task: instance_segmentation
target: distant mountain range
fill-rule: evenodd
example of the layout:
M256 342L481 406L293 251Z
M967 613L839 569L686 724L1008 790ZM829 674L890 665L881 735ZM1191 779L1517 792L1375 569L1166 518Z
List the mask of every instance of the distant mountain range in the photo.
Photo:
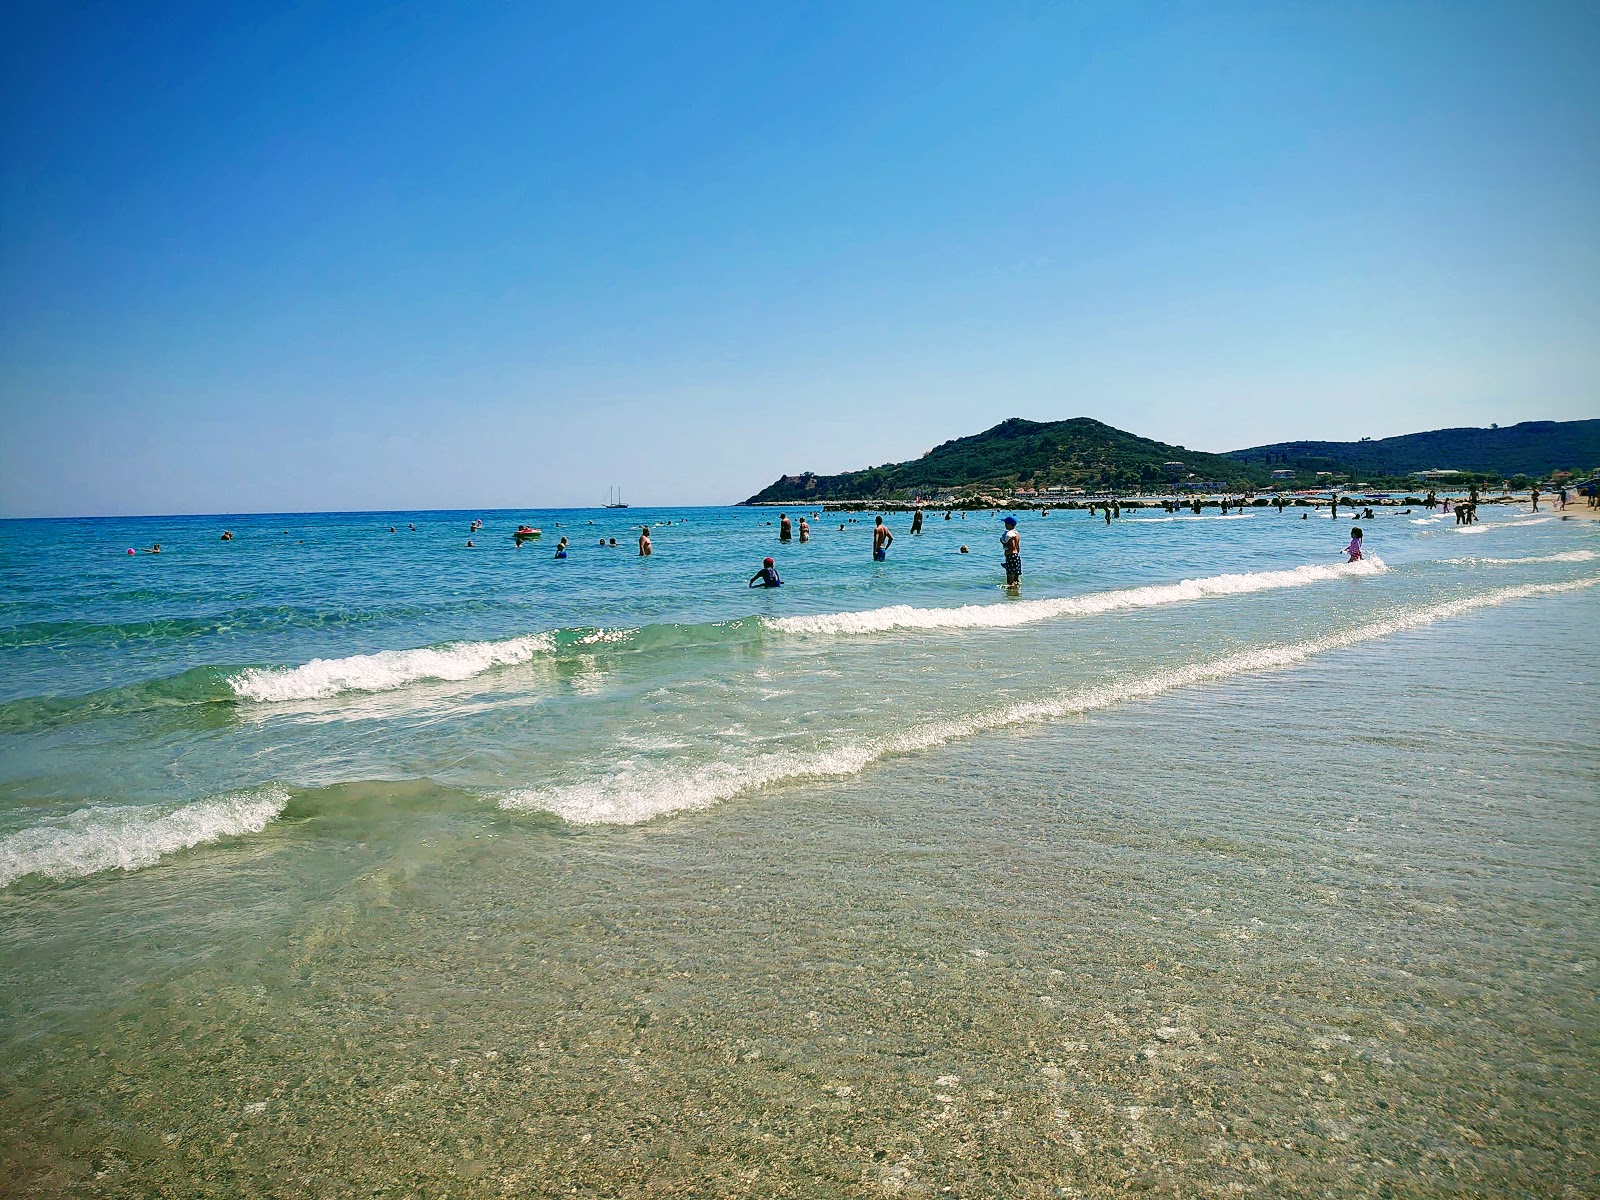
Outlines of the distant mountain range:
M1087 417L1043 423L1013 417L981 433L945 442L916 460L833 475L785 475L742 503L749 504L906 500L939 494L999 494L1021 489L1059 488L1153 490L1184 484L1239 490L1267 485L1275 472L1294 471L1293 483L1313 484L1321 472L1358 477L1360 481L1394 478L1429 469L1455 469L1506 478L1521 473L1535 478L1557 469L1582 472L1600 466L1600 420L1523 423L1505 428L1445 429L1373 441L1283 443L1218 454L1203 453L1133 435Z
M1530 421L1503 428L1448 428L1382 439L1353 442L1296 441L1229 452L1228 457L1244 462L1280 467L1355 472L1363 475L1396 476L1427 469L1452 469L1508 477L1521 474L1536 478L1556 470L1582 471L1600 465L1600 419L1571 421Z

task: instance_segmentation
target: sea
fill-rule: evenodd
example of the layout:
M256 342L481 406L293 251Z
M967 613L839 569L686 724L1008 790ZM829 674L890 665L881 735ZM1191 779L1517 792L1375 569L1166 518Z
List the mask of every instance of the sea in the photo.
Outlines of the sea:
M1386 506L1364 521L1365 558L1347 564L1350 517L1316 509L1019 513L1024 581L1004 589L998 512L885 514L895 539L884 563L871 556L873 515L790 509L797 540L780 543L778 510L741 508L355 513L0 522L0 1188L5 1196L570 1196L597 1197L1600 1196L1600 635L1600 522L1485 504L1480 523ZM770 555L783 587L747 586Z

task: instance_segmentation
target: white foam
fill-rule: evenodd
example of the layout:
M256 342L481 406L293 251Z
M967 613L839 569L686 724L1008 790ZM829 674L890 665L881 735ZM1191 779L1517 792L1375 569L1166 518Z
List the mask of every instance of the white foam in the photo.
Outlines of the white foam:
M317 659L293 668L251 668L229 679L229 684L240 698L260 702L323 699L345 692L378 692L394 690L422 680L456 681L470 678L496 667L525 662L554 648L552 636L542 633L497 641L459 642L441 646L372 653L335 659Z
M693 767L646 765L589 781L516 791L499 799L501 809L549 811L574 824L633 824L676 812L706 808L745 792L771 785L854 776L879 759L927 749L1005 726L1049 721L1130 701L1148 699L1174 689L1221 680L1237 674L1294 666L1318 655L1526 597L1572 591L1600 584L1600 577L1563 583L1522 585L1420 608L1336 634L1287 645L1269 646L1097 687L1083 688L963 717L925 724L877 741L846 742L812 752L776 751Z
M1546 523L1554 518L1546 516L1538 516L1526 519L1502 522L1494 522L1499 527L1517 527L1528 526Z
M1134 520L1135 524L1180 522L1209 521L1225 520L1230 521L1250 518L1257 514L1251 513L1227 514L1210 514L1172 515L1155 517L1137 516Z
M1305 585L1332 580L1379 575L1388 569L1376 555L1353 563L1309 564L1291 569L1217 576L1061 598L945 608L918 608L900 604L867 611L762 619L770 628L790 634L864 634L903 629L928 630L1010 627L1069 616L1083 616L1223 596L1230 596Z
M172 808L165 806L92 807L78 810L60 821L33 826L0 839L0 888L31 874L63 881L114 869L129 871L148 866L175 852L227 838L259 832L285 809L290 797L284 789L274 787L225 795Z
M1600 556L1595 551L1579 550L1548 555L1517 558L1467 557L1443 560L1447 563L1454 565L1515 565L1560 562L1584 562L1593 560Z

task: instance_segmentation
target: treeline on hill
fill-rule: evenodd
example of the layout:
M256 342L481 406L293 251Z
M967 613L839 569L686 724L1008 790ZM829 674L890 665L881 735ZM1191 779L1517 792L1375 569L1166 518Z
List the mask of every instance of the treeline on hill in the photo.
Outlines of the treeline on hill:
M1088 490L1154 491L1182 487L1246 491L1276 483L1284 488L1359 482L1386 487L1404 486L1413 472L1438 468L1464 472L1455 483L1541 477L1558 468L1582 474L1600 465L1600 420L1523 423L1503 429L1448 429L1359 442L1289 442L1213 455L1136 436L1089 418L1041 423L1014 417L982 433L948 441L915 460L833 475L786 475L747 500L745 504L911 500L940 493L1008 495L1018 489L1077 488ZM1287 471L1294 476L1273 480L1273 473Z
M1270 468L1219 455L1194 452L1134 435L1089 418L1042 423L1014 417L982 433L946 442L913 461L823 477L812 473L783 477L747 500L746 504L850 501L912 497L943 491L991 490L1008 491L1018 488L1072 487L1133 490L1162 488L1189 476L1237 489L1259 486L1270 477Z
M1507 427L1441 429L1382 439L1351 442L1294 441L1229 452L1227 457L1280 470L1353 472L1368 477L1395 477L1432 469L1451 469L1499 479L1520 475L1535 479L1557 470L1584 472L1600 464L1600 419L1559 422L1534 420Z

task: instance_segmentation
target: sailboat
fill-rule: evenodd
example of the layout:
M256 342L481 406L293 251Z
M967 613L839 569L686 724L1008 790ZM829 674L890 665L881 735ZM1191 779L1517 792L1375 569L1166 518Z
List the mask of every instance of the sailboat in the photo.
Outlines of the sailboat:
M606 509L626 509L630 506L622 500L621 492L619 487L613 487L608 494L608 501L602 506Z

